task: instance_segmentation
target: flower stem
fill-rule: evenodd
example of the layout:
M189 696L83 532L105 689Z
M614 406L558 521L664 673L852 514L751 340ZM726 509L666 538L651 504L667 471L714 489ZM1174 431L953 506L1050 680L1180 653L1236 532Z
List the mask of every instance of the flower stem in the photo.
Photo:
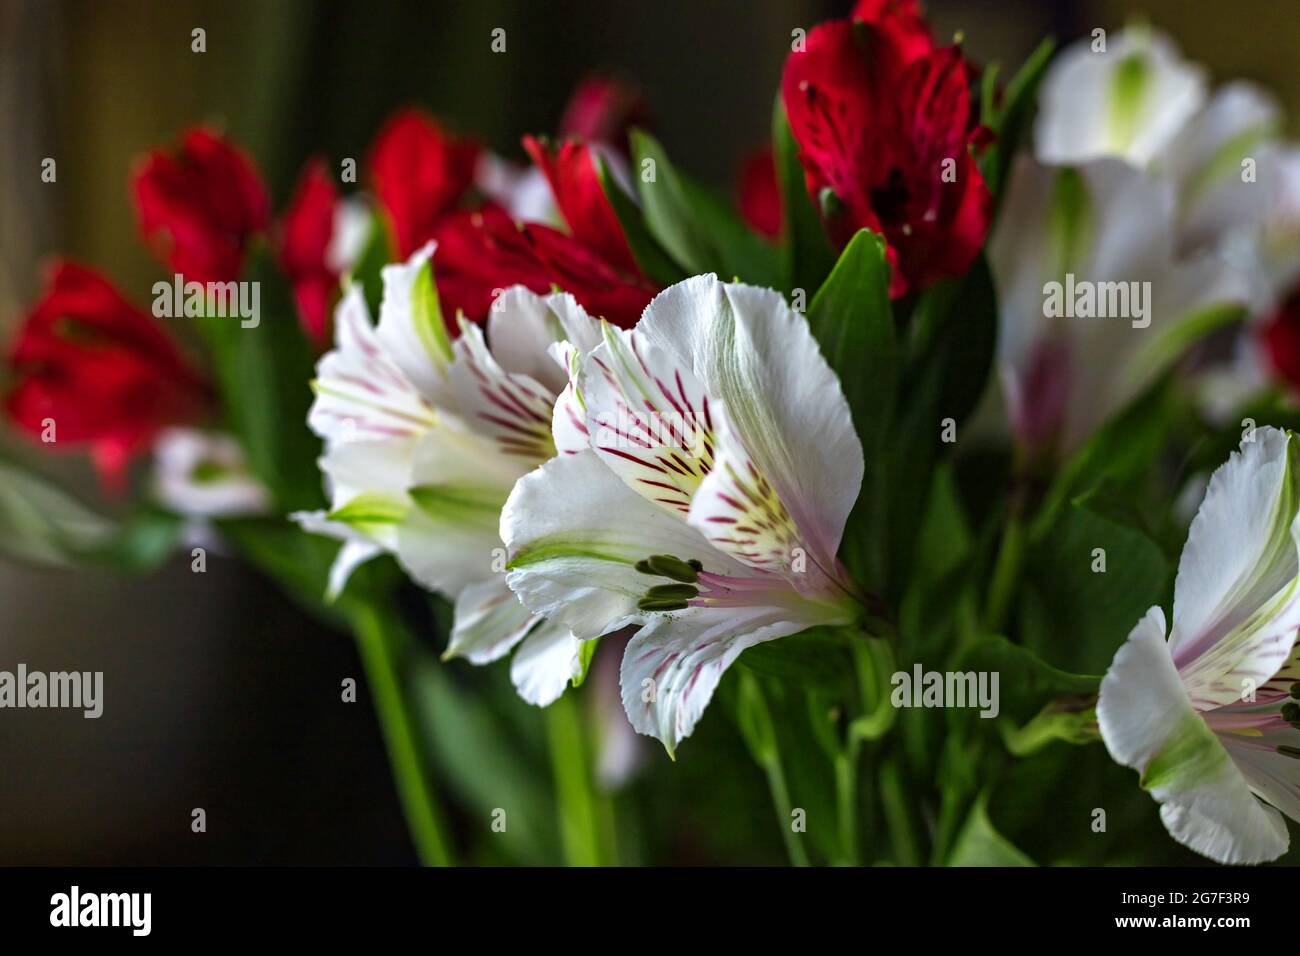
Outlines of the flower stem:
M860 861L858 848L857 817L858 807L857 760L860 744L858 740L850 740L843 751L836 759L834 764L838 815L845 866L858 866Z
M995 634L1001 633L1011 599L1017 586L1024 554L1025 530L1019 514L1011 514L1004 529L999 550L993 570L985 610L985 623L987 632Z
M591 763L588 758L587 743L572 691L564 694L545 709L548 739L556 791L560 830L566 861L571 866L599 866L604 864L601 834L601 818L595 793Z
M809 867L809 860L804 847L792 827L792 805L784 772L778 752L774 750L763 762L768 779L769 787L778 818L778 825L781 830L791 864L798 867Z
M907 802L897 764L893 759L882 764L879 774L882 806L893 845L897 864L905 866L915 866L919 864L920 856L913 834L907 806Z
M357 600L350 603L349 616L375 704L376 711L387 748L398 795L416 851L422 864L428 866L449 866L452 862L449 841L445 835L442 809L431 781L417 734L415 717L409 705L409 698L403 691L399 662L411 645L410 635L394 615L383 613L373 602Z

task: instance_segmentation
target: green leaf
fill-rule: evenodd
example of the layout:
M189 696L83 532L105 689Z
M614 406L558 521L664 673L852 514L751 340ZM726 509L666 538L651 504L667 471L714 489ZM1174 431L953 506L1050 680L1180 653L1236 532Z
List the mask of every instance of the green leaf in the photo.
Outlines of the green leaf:
M260 284L260 313L256 326L244 327L238 317L205 316L197 321L208 346L227 425L240 441L252 473L269 489L282 511L315 507L323 500L316 462L321 446L305 422L312 399L310 385L314 368L314 354L298 323L296 307L289 290L265 246L256 252L250 272L251 280Z
M808 312L808 321L824 356L837 375L844 390L863 449L866 466L862 492L846 526L841 549L842 558L852 573L867 584L880 580L883 557L880 511L884 504L885 475L882 450L896 399L898 358L893 314L889 296L890 269L882 237L863 229L852 238L827 279L814 297Z
M996 296L986 260L981 256L966 277L938 283L922 294L913 313L897 406L898 416L886 444L889 462L888 499L884 512L888 524L876 533L889 534L886 596L897 601L914 569L915 516L923 514L936 462L954 447L943 440L950 421L960 443L961 427L986 389L994 361L997 327Z
M780 283L780 271L777 250L748 228L722 200L673 166L659 142L642 131L633 129L630 139L634 158L634 173L646 225L651 234L687 274L717 273L725 281L736 278L752 284L774 287Z
M1078 672L1102 673L1137 621L1152 606L1162 599L1170 568L1163 550L1143 532L1121 525L1073 503L1062 510L1050 530L1031 546L1025 566L1027 588L1022 589L1021 627L1024 644L1057 666Z
M808 193L804 171L798 157L798 147L789 124L782 98L778 92L773 110L772 133L773 152L782 206L782 240L784 287L788 290L799 288L807 290L819 287L835 263L835 256L822 225L820 217Z
M1035 518L1030 537L1040 540L1054 524L1060 511L1068 501L1088 493L1104 479L1119 483L1148 472L1161 449L1168 424L1170 401L1169 378L1165 377L1155 383L1104 424L1070 456L1058 472Z
M90 555L95 561L129 573L145 573L158 567L172 555L179 545L184 525L183 519L176 515L151 508L145 508L122 520L110 542Z
M1097 693L1101 677L1068 673L1048 664L1029 649L1011 642L1004 637L995 635L980 637L958 660L959 670L999 674L999 716L1018 724L1026 723L1055 701L1065 698L1087 698Z
M416 660L412 673L412 692L439 776L487 829L504 810L506 829L490 834L510 859L530 863L552 863L560 857L555 831L556 810L545 769L528 765L514 745L515 737L500 712L471 691L460 687L447 668L426 659Z
M604 157L594 153L598 176L604 193L619 222L637 265L655 283L666 287L686 278L686 273L675 264L647 229L642 213L633 200L626 194L613 175Z
M986 183L995 197L1000 195L1013 158L1030 125L1036 109L1037 92L1055 48L1055 40L1050 37L1043 40L1007 85L1003 93L1001 110L995 110L990 73L996 74L995 67L986 72L982 100L982 120L995 134L995 141L983 155L982 168Z
M948 866L961 867L1031 867L1037 864L997 831L988 816L985 797L981 796L976 801L962 829L957 837L948 861Z
M73 566L87 554L109 545L118 532L118 526L113 520L99 514L45 478L15 464L0 462L0 551L13 559L42 565Z
M756 674L777 678L799 686L816 687L846 694L851 687L854 677L854 662L849 647L850 635L840 629L818 627L774 641L763 642L747 649L739 658L739 663Z
M362 284L367 305L372 318L378 316L382 298L381 268L395 260L394 246L386 220L378 210L372 216L370 228L366 243L348 278Z

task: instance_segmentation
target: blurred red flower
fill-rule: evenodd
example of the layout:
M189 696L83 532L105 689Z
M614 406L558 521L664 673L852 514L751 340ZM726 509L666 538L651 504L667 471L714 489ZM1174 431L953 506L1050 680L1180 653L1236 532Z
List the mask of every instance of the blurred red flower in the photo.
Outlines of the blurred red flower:
M431 238L440 220L451 213L473 183L481 147L475 142L454 137L425 112L412 107L394 113L377 134L369 159L369 169L375 192L391 223L397 255L404 260Z
M100 274L75 262L55 262L44 293L28 312L8 356L17 383L6 399L7 416L22 431L57 450L88 446L105 486L120 488L130 456L148 448L161 428L193 419L204 411L209 397L207 388L153 318L130 303Z
M1300 393L1300 286L1296 286L1283 300L1263 325L1260 332L1264 352L1271 366L1280 377L1293 391Z
M571 138L590 143L607 144L626 154L628 134L631 127L647 125L648 111L638 89L631 85L609 76L597 74L583 79L571 94L559 127L559 135L563 138Z
M327 254L333 235L339 194L323 160L314 158L303 170L294 194L281 219L279 242L280 263L291 283L303 328L318 347L327 346L330 332L330 305L338 287L339 277L329 263Z
M764 236L774 239L779 236L782 225L782 208L773 152L770 145L756 150L745 157L741 165L737 183L738 204L742 216L751 227Z
M185 131L178 149L153 151L141 159L131 182L141 235L160 260L188 281L223 282L238 278L249 238L267 227L269 220L269 199L252 163L245 154L216 133L202 126Z

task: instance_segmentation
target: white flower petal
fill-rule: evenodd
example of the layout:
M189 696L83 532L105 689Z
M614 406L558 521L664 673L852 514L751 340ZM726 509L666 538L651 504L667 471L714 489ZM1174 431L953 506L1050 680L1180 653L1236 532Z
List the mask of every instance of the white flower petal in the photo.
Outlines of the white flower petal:
M716 451L712 469L693 497L688 519L714 546L752 567L783 574L798 581L793 564L803 546L794 522L775 492L753 463L735 435L725 414L717 414Z
M552 436L558 454L575 454L590 447L590 435L587 425L587 411L580 392L580 377L583 358L582 350L569 341L551 345L551 354L557 364L567 371L568 381L557 398L552 416Z
M340 507L348 500L362 493L379 494L395 498L403 497L410 484L415 455L423 438L404 438L384 441L359 441L333 445L317 461L331 488L331 500L334 508Z
M1192 706L1164 639L1164 616L1158 607L1153 607L1134 629L1118 652L1102 683L1096 712L1103 740L1115 761L1141 771L1143 785L1161 805L1161 818L1171 836L1197 852L1224 863L1255 863L1275 858L1286 850L1288 839L1285 824L1277 811L1260 802L1218 738Z
M503 292L494 302L487 319L487 333L492 353L500 367L508 373L527 376L541 384L552 394L561 390L568 381L564 366L557 367L550 348L556 343L568 341L583 352L591 350L600 342L600 324L588 315L569 293L557 293L541 296L522 286L513 286Z
M385 546L360 530L344 522L330 519L326 511L307 512L293 512L288 516L306 532L336 539L344 542L330 567L325 598L331 603L341 594L354 570L362 564L386 551Z
M469 427L493 442L500 456L518 459L522 471L551 457L554 453L551 424L555 393L525 374L506 372L490 351L479 327L462 321L461 333L454 346L455 360L449 369L458 407ZM541 358L549 369L558 372L543 350Z
M1248 680L1256 688L1274 676L1290 656L1300 622L1300 562L1297 558L1296 515L1300 490L1293 460L1300 451L1292 448L1288 432L1262 427L1212 477L1204 500L1191 525L1175 582L1174 615L1169 650L1196 707L1203 710L1240 700Z
M690 366L689 357L656 346L637 330L627 331L604 324L604 340L585 361L581 387L591 445L607 466L633 490L660 507L686 516L692 497L712 465L716 401L712 401Z
M690 735L713 694L723 673L747 647L805 630L809 623L784 619L780 609L759 606L735 608L689 608L684 611L662 615L640 630L625 650L620 676L624 707L634 730L659 739L672 756L681 740Z
M1014 167L1003 212L990 243L990 258L999 294L998 359L1012 424L1027 438L1037 430L1030 423L1045 421L1056 428L1064 451L1074 448L1110 416L1142 391L1179 351L1184 320L1212 306L1244 301L1250 291L1239 271L1207 255L1186 262L1176 259L1175 187L1116 159L1100 159L1075 169L1052 169L1023 156ZM1116 302L1126 314L1092 317L1047 314L1047 283L1059 283L1062 300L1089 285L1097 298L1109 290L1125 292Z
M489 579L466 586L456 598L453 628L443 660L462 656L477 666L498 660L527 635L538 621L506 586L504 575L498 574Z
M714 275L686 279L660 293L647 308L636 330L648 343L676 356L695 374L708 396L724 405L736 436L795 522L804 541L824 563L834 560L847 517L858 497L864 469L863 454L840 383L821 354L804 317L795 312L778 293L746 285L720 283Z
M335 204L331 235L325 254L325 263L328 269L337 275L345 275L351 271L363 254L372 229L377 222L367 200L355 195L342 198Z
M581 642L564 627L542 620L520 645L511 662L510 677L522 699L531 704L544 707L557 700L572 680L581 675Z
M361 565L383 553L384 549L379 544L366 541L351 540L345 542L338 552L329 572L326 601L334 601L342 593L353 572Z
M386 265L381 269L383 292L377 336L390 357L429 403L448 409L451 401L445 370L452 359L450 335L441 310L430 262L436 246L431 242L418 250L405 262Z
M468 585L493 578L500 573L501 541L497 532L501 511L514 480L524 469L499 453L491 441L471 431L452 416L444 416L437 429L430 430L415 451L408 494L414 505L397 529L396 553L400 563L421 584L454 598Z
M501 538L505 541L510 559L509 584L531 610L569 628L579 638L588 639L647 618L636 606L650 587L666 582L636 570L635 563L656 554L668 554L683 560L698 559L706 570L720 574L744 576L754 573L709 545L696 529L632 491L591 450L552 460L518 481L501 514Z
M270 508L268 492L249 472L240 447L229 435L175 427L162 430L154 444L154 491L160 503L178 514L194 517L223 517L266 513Z
M1179 238L1182 249L1215 245L1234 229L1253 226L1267 217L1274 193L1276 149L1271 142L1281 122L1281 108L1273 96L1250 82L1236 81L1219 88L1206 107L1176 139L1160 162L1161 171L1177 183L1179 194ZM1242 163L1247 157L1255 164L1255 176L1249 180L1244 177Z
M368 441L417 436L437 421L433 410L417 388L392 358L372 327L361 288L354 285L344 295L335 312L336 348L325 355L318 364L314 386L316 397L309 414L308 422L313 431L330 442Z
M1130 28L1107 36L1105 52L1093 52L1091 38L1081 39L1060 54L1045 76L1039 95L1039 111L1034 133L1035 155L1045 163L1069 165L1112 155L1142 167L1159 156L1201 107L1206 97L1206 70L1183 59L1174 44L1163 34L1144 28Z

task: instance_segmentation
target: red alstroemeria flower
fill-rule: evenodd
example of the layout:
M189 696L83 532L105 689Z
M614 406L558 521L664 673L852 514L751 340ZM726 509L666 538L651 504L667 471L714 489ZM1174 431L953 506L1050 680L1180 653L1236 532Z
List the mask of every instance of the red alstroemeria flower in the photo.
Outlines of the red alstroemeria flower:
M398 258L405 259L432 237L440 221L452 211L473 183L480 148L477 143L453 137L425 112L409 107L393 115L377 135L370 154L369 167L376 195L390 218Z
M824 24L810 32L805 52L790 54L783 75L783 99L811 193L820 208L831 239L842 246L861 227L883 234L894 269L890 293L896 297L966 271L982 246L991 219L992 199L970 151L985 135L971 120L968 66L957 46L920 52L920 40L887 18L885 25L843 21ZM912 9L906 3L890 10Z
M742 216L753 229L764 236L774 239L780 235L782 224L782 208L773 152L770 145L756 150L748 155L741 164L737 185L738 206Z
M108 281L91 269L71 262L58 262L51 271L46 291L28 314L8 355L17 383L6 399L6 414L19 429L38 439L48 439L48 426L52 420L54 441L43 446L57 451L88 445L103 481L109 487L120 487L130 456L147 448L163 427L189 421L203 411L208 399L207 389L154 319L128 302Z
M1288 294L1261 328L1260 339L1269 364L1280 379L1284 381L1293 392L1300 393L1300 285Z
M249 237L265 229L269 221L269 199L253 165L244 153L214 132L201 126L186 131L177 150L150 152L139 163L132 180L132 190L141 234L160 260L189 281L224 282L238 278Z
M615 78L602 75L592 75L580 82L571 95L559 127L559 135L564 138L573 138L584 142L606 144L626 153L629 128L646 125L648 114L644 101L636 88Z
M648 282L628 276L571 236L542 224L516 224L500 206L487 206L480 210L462 211L446 219L436 231L437 247L434 257L434 268L439 295L449 322L460 311L471 321L483 321L499 292L518 283L537 293L549 292L554 285L571 294L588 311L624 328L633 325L657 290Z
M559 210L569 228L570 234L582 245L634 281L644 279L625 236L621 225L602 187L593 150L587 143L568 139L556 146L527 135L523 141L525 150L547 179Z
M333 235L339 194L323 160L315 158L305 167L293 196L282 217L279 238L279 254L282 267L291 283L303 328L318 347L327 345L330 338L329 320L331 303L338 289L339 276L330 266L327 255Z
M850 16L850 21L861 21L871 25L885 36L889 45L896 53L903 65L932 52L935 48L930 29L922 13L919 0L858 0Z

